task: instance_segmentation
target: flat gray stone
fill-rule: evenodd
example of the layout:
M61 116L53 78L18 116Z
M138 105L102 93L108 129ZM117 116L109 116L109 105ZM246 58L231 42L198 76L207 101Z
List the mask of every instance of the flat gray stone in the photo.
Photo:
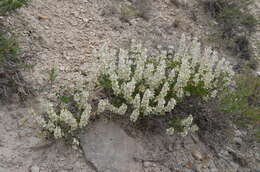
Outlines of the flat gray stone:
M134 161L133 157L138 157L142 152L142 148L133 138L128 136L125 131L112 121L106 122L100 121L92 125L94 126L88 129L86 133L81 136L80 140L87 160L94 165L99 172L142 172L142 165L138 162Z

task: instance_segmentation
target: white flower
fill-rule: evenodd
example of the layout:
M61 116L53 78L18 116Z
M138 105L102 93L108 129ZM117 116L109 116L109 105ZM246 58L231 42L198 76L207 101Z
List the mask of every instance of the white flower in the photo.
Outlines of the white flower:
M91 116L91 112L92 108L91 105L87 104L85 108L85 109L81 115L80 124L79 122L79 127L82 128L86 126L88 124L90 116Z
M172 135L176 132L175 131L174 127L171 127L166 130L166 134L171 135Z
M166 81L163 86L160 93L157 98L158 99L164 99L168 92L170 88L169 87L169 83Z
M134 77L136 81L140 81L143 77L143 75L145 67L146 58L147 58L146 52L143 52L140 57L140 59L139 57L136 61L136 69L134 75Z
M145 115L149 114L152 110L152 109L149 104L149 101L154 97L154 93L148 89L144 92L144 94L141 102L141 106L140 106L144 111L144 113Z
M172 97L165 108L165 111L168 112L169 112L174 109L174 108L176 104L176 100L173 98Z
M179 133L182 137L184 137L188 135L188 130L187 129L183 129L185 130Z
M199 59L201 56L201 51L200 46L201 46L197 39L198 38L195 38L192 43L191 49L190 50L190 54L192 58L191 66L194 71L199 61Z
M214 98L216 97L218 91L216 90L215 90L211 92L211 97Z
M75 118L74 118L72 113L66 109L62 109L60 113L60 119L70 126L71 128L71 130L73 130L77 129L78 125L78 124Z
M141 103L141 99L139 94L137 94L134 99L131 103L133 104L134 108L139 109L141 104L139 103Z
M127 108L126 104L125 106L124 104L119 107L120 108L113 106L115 105L113 105L109 103L108 102L106 109L116 114L118 114L123 115Z
M84 90L84 91L81 92L80 99L78 103L81 108L85 108L84 107L87 103L89 95L89 92Z
M193 132L200 130L199 129L197 125L195 124L191 126L190 131Z
M56 128L54 130L54 135L55 139L58 139L62 137L63 135L62 131L60 127L56 126Z
M191 115L190 115L185 119L183 119L181 123L183 127L184 126L190 126L192 124L193 120L193 116Z
M132 99L132 95L135 89L136 82L134 78L132 78L132 80L130 82L126 83L125 82L122 86L122 91L123 93L125 98L129 101L133 100Z
M114 73L110 75L110 79L112 84L112 88L116 95L119 95L121 92L121 90L119 86L118 79L119 79L118 76L119 75L117 75Z
M168 80L171 82L173 82L174 81L176 76L176 72L175 69L172 69L169 74L168 76Z
M103 99L99 101L98 108L97 112L100 113L104 112L106 109L107 111L108 101L106 98L105 100Z
M126 104L122 104L119 108L117 112L118 114L123 115L126 113L127 109L127 105Z
M140 114L139 109L135 109L130 116L130 120L133 122L136 122Z
M182 34L179 44L179 46L175 54L174 59L176 61L180 61L182 57L186 50L186 38L185 34Z
M54 106L51 102L47 101L45 105L46 107L46 112L49 114L51 114L55 112L53 106Z
M47 115L49 115L49 119L53 122L55 122L59 120L61 118L54 112L51 113Z
M79 93L75 93L73 98L75 98L73 99L77 102L80 102L81 98L81 97Z
M76 150L78 150L79 144L80 144L78 139L74 138L73 139L72 144L72 148Z
M48 121L46 125L43 127L45 128L51 132L54 131L55 127L54 123L50 121Z
M119 53L118 68L118 75L120 79L129 80L129 79L131 72L131 66L130 68L131 63L128 58L128 52L122 49L120 49Z
M153 75L154 69L154 65L152 63L148 63L150 64L147 64L144 72L144 79L147 79L152 77Z
M161 113L165 112L165 108L164 107L165 103L166 103L164 98L159 98L158 101L157 106L155 108L155 112L158 112L156 113L163 114Z
M152 77L148 78L148 81L151 86L151 88L157 88L160 84L163 79L165 79L166 75L165 74L166 64L165 60L161 60L157 67L156 71Z
M35 119L38 124L42 127L46 125L46 121L44 120L45 119L40 116L36 116Z

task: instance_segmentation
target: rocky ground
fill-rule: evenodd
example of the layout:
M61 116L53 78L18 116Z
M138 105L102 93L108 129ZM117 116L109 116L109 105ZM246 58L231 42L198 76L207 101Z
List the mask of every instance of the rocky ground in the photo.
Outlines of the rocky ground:
M152 132L145 132L126 127L125 123L100 120L94 123L81 138L83 152L68 147L61 141L53 142L44 140L38 133L37 127L31 117L30 107L35 105L36 100L34 99L21 105L16 102L0 105L0 164L0 172L21 172L25 171L38 172L63 172L67 171L80 172L87 172L98 171L102 172L131 171L135 172L205 171L228 171L242 171L259 171L260 158L258 154L259 150L255 142L248 140L249 133L236 128L234 137L230 138L227 144L216 147L217 144L211 143L208 139L215 137L216 141L223 138L216 135L209 137L202 137L210 134L204 132L198 133L182 138L178 136L167 136L164 129L159 128ZM137 0L128 1L112 0L62 0L32 0L28 6L19 10L17 15L10 16L4 22L14 30L21 45L23 55L29 63L34 65L33 69L24 71L24 75L28 82L32 84L37 91L43 91L38 96L48 93L49 86L42 90L42 86L48 84L48 72L53 68L58 71L58 76L53 87L61 85L66 81L72 85L81 80L92 70L91 63L96 60L91 56L93 48L97 48L105 42L109 42L111 47L127 47L132 39L142 40L147 47L174 45L182 33L198 37L204 45L208 43L205 40L210 29L209 26L210 20L196 0L186 3L175 4L167 0L154 0L145 5ZM132 14L125 12L125 7L130 5L134 6L137 12Z
M234 137L226 144L219 145L218 142L224 142L227 136L223 137L207 133L195 133L183 138L177 135L169 136L165 134L165 129L158 127L148 131L141 130L129 127L129 124L121 121L111 121L103 119L99 119L87 128L86 132L81 135L81 139L82 151L73 149L69 146L67 146L61 141L52 141L44 140L31 117L31 113L27 110L35 101L22 106L16 103L1 105L0 116L0 127L1 131L0 136L1 140L0 145L0 171L3 172L69 172L156 172L191 172L195 171L202 172L259 172L259 146L254 141L250 141L247 131L235 129ZM212 142L202 139L199 134L216 137Z

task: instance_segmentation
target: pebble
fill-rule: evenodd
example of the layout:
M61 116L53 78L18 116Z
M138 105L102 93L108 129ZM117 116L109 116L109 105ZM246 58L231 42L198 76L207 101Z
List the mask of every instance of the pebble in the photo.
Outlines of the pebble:
M47 19L50 17L46 16L38 16L39 21L40 20Z
M239 137L235 137L234 140L234 142L240 145L242 145L243 142L241 138Z
M155 167L156 165L155 164L148 161L146 161L143 163L144 167L148 168L146 167Z
M192 152L193 157L198 160L202 160L203 158L202 154L198 151L193 151L195 152Z
M242 136L242 134L239 130L235 130L234 133L236 137L238 137Z
M191 136L191 137L193 140L195 144L199 143L199 139L198 136L192 135Z

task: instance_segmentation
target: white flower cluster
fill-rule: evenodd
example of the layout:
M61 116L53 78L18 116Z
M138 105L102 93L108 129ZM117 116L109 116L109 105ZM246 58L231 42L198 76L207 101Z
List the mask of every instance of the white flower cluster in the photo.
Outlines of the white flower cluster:
M104 99L106 100L100 100L100 101L98 105L98 111L96 112L100 113L104 112L102 111L108 110L116 114L124 115L125 114L127 109L127 105L125 104L123 104L118 108L114 106L110 103L109 103L108 99Z
M184 137L188 135L189 132L194 132L198 130L199 129L197 125L194 124L195 125L191 125L193 124L193 116L191 115L188 116L188 117L182 120L181 121L182 131L178 133L180 134L180 135ZM171 135L175 133L175 131L174 127L171 127L167 129L166 132L169 135Z
M41 116L41 115L34 113L35 119L45 132L46 131L54 136L54 138L58 139L64 137L68 134L72 134L75 130L85 127L87 125L92 114L92 109L91 105L87 102L89 96L88 92L84 91L86 92L76 93L73 98L73 99L77 104L79 110L78 114L75 114L69 111L67 105L63 103L62 102L58 109L51 102L47 101L42 102L43 105L46 112L45 114Z
M205 49L203 53L200 44L197 39L194 39L189 47L190 39L183 35L174 54L171 48L169 52L160 50L160 54L156 56L148 56L148 50L144 48L139 44L135 42L129 51L120 49L118 54L115 50L110 50L106 44L96 56L101 60L97 63L101 66L100 77L108 84L104 86L104 82L99 83L101 87L110 87L109 95L113 94L114 98L119 97L123 100L121 105L114 106L111 99L101 100L98 108L100 113L106 109L122 115L129 108L132 113L129 118L134 122L142 115L144 116L152 114L162 115L173 110L177 102L186 96L194 95L194 90L203 90L200 97L215 97L218 91L224 87L229 85L233 74L233 72L228 62L223 58L219 60L217 53L209 48Z

